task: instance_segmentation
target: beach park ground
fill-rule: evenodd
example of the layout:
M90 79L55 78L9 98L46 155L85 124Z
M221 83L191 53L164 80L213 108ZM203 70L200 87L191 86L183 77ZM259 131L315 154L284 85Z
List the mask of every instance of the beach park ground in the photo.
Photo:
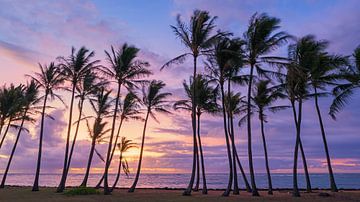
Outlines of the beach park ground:
M266 191L260 191L261 197L252 197L250 193L243 191L238 195L231 195L228 197L221 197L222 191L218 190L210 190L208 195L202 195L201 192L193 192L192 196L182 196L182 190L149 189L139 189L134 192L136 193L128 193L126 189L118 189L114 190L113 194L105 196L101 194L91 195L84 195L70 196L60 193L55 193L56 188L42 188L37 192L32 192L30 187L6 187L0 190L0 201L19 202L17 201L38 202L45 202L49 201L54 202L73 201L77 202L94 201L116 201L137 202L144 201L149 202L153 201L160 202L170 201L174 202L201 201L275 201L310 201L314 202L331 201L335 202L356 201L360 201L360 190L341 190L337 193L332 193L326 190L316 190L312 193L300 193L303 195L299 198L295 198L291 196L290 190L276 190L272 196L268 195ZM323 193L328 193L328 195Z

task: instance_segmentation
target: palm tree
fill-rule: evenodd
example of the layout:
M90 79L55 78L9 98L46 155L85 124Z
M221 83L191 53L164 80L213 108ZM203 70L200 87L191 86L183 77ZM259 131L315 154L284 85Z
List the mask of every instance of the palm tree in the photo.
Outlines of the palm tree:
M340 84L334 88L333 93L335 97L330 108L329 114L335 119L336 117L336 113L337 113L348 103L351 96L354 92L354 90L360 88L360 45L354 50L353 57L354 61L353 65L352 65L347 68L343 70L342 74L346 82L342 84Z
M194 10L193 15L191 16L189 24L187 25L182 21L180 15L177 16L177 25L171 27L175 34L181 41L189 50L189 52L187 52L174 58L162 66L161 69L169 66L175 63L180 63L184 62L187 56L193 56L193 78L196 78L197 72L197 58L203 55L206 55L209 50L214 42L219 36L224 35L224 33L219 32L213 35L212 33L215 28L214 23L217 17L211 17L208 11ZM194 96L192 99L192 118L193 140L193 160L192 173L190 179L189 184L187 188L183 193L183 195L191 195L191 192L193 185L195 177L197 147L196 132L196 108L194 100ZM196 95L195 89L193 89L192 95Z
M95 149L96 142L100 142L104 140L106 138L105 135L111 130L109 129L105 129L108 122L104 122L104 120L110 113L110 108L112 107L111 103L110 96L111 91L107 91L104 87L100 87L100 88L93 98L90 99L90 103L92 108L96 115L97 116L94 116L86 117L89 134L92 140L89 155L87 166L84 178L80 186L82 186L86 187L90 170L92 160ZM88 120L90 118L94 118L95 120L92 129L89 125Z
M209 81L203 76L200 74L198 74L194 82L190 80L190 86L184 80L183 85L188 99L180 100L174 103L174 110L183 109L188 111L192 111L191 110L192 88L196 88L196 93L195 99L196 103L197 126L198 124L197 131L197 136L200 153L200 161L197 157L197 176L200 177L199 170L199 165L201 160L201 167L203 187L202 192L203 194L207 194L207 189L205 169L204 159L200 133L200 120L201 114L205 112L213 114L219 111L219 107L216 102L218 93L218 88L214 88L209 85ZM197 178L197 186L199 182Z
M147 123L149 116L149 115L156 121L157 121L156 117L154 113L157 112L169 114L170 112L166 109L168 106L166 99L172 94L170 93L163 93L161 92L165 85L162 81L152 80L148 85L148 86L143 85L142 92L143 96L142 103L146 108L146 116L143 130L141 147L140 151L140 155L138 163L137 172L135 178L135 179L132 185L129 189L128 192L134 192L135 189L138 181L141 169L142 158L143 154L144 144L146 131Z
M121 86L124 86L129 89L136 87L136 83L144 81L138 80L138 79L151 74L151 71L145 68L149 66L149 63L141 60L137 59L139 49L133 46L129 46L125 43L119 50L115 51L113 47L111 47L111 52L104 51L107 56L107 59L110 64L110 67L105 67L102 72L109 77L116 80L115 81L117 84L117 93L115 99L115 107L114 114L112 120L112 124L111 128L110 139L107 152L104 175L104 194L110 194L111 192L108 185L108 169L110 166L112 158L110 158L113 141L114 134L117 115L120 97ZM115 147L117 143L118 135L115 140L114 147Z
M116 186L120 177L121 169L122 167L124 172L127 176L130 172L128 167L128 163L126 159L123 155L123 153L124 153L131 149L136 147L136 144L131 141L133 140L129 140L125 138L127 137L122 137L121 140L121 142L117 144L117 146L120 152L119 159L119 163L117 175L114 183L112 187L112 191Z
M76 53L76 49L72 46L71 54L68 58L62 57L58 57L61 62L60 67L62 70L62 74L64 75L65 79L71 82L71 96L69 117L68 124L67 133L64 162L62 175L61 180L57 189L57 192L62 192L65 188L66 181L68 172L68 162L71 157L69 155L70 138L72 122L73 108L74 99L75 97L76 87L81 80L83 79L84 75L93 69L99 67L98 63L101 61L97 60L91 61L95 55L94 51L90 52L89 50L82 46Z
M250 73L247 96L247 121L248 143L248 150L249 166L252 189L253 196L260 196L256 187L252 156L251 115L251 108L250 104L251 100L251 96L252 84L254 76L254 69L256 69L259 74L264 74L269 72L261 68L261 63L272 60L272 57L266 56L272 51L280 46L286 42L289 37L288 33L282 32L273 33L280 28L280 19L271 17L264 13L260 14L256 13L251 17L248 28L244 34L245 46L246 54L246 58L247 62L250 67Z
M268 183L268 194L273 195L272 183L269 165L266 140L264 129L264 125L267 121L265 112L267 111L276 112L280 110L288 108L288 106L273 106L274 102L275 102L280 98L284 98L285 96L281 91L281 86L277 86L269 87L270 80L261 80L257 83L253 93L253 98L252 98L254 110L258 113L261 127L261 132L264 152L265 160L265 164L267 173Z
M7 176L13 157L20 137L22 130L24 130L23 126L25 121L32 121L32 120L28 115L28 111L39 101L38 96L38 87L36 83L32 80L23 90L23 92L22 99L18 100L20 103L22 115L21 122L11 153L4 173L2 179L1 183L0 188L4 188Z
M30 76L37 84L40 88L44 89L45 95L39 98L43 99L43 104L41 116L41 124L40 129L39 146L37 164L36 172L33 186L32 191L39 191L39 177L41 164L42 148L43 134L45 115L45 111L47 104L48 98L52 99L56 98L63 102L61 97L53 91L60 89L62 84L64 83L64 78L62 74L60 69L54 63L50 63L47 67L47 65L42 66L40 63L39 65L41 72L37 74L36 72L34 76Z

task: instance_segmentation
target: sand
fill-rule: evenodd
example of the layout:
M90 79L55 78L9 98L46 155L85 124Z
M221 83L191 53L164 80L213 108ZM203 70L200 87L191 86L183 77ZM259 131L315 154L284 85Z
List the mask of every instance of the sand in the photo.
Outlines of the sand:
M55 193L55 188L41 188L39 192L31 192L31 187L6 187L0 190L0 201L15 201L44 202L48 201L53 202L73 201L77 202L84 201L122 201L137 202L144 201L149 202L153 201L160 202L170 201L174 202L197 201L266 201L311 201L315 202L330 201L336 202L351 201L360 201L360 190L350 191L351 190L346 191L342 190L337 193L333 193L323 190L317 190L312 193L300 193L303 195L299 198L293 198L289 191L284 190L280 191L275 191L273 196L268 196L266 191L260 191L261 197L252 197L250 193L242 192L238 195L231 195L228 197L221 197L222 191L211 190L208 195L202 195L201 192L193 192L192 196L182 196L182 190L148 189L139 189L132 193L127 193L127 190L122 189L120 190L114 190L112 195L105 196L101 194L97 195L77 196L69 196L59 193ZM329 197L319 196L319 193L330 193Z

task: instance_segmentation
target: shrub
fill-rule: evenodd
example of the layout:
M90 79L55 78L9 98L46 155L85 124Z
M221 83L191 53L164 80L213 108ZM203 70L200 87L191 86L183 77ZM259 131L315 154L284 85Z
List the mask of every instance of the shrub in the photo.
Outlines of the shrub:
M87 195L100 194L100 193L97 189L88 187L78 187L76 188L75 188L65 191L64 194L69 196L80 195Z

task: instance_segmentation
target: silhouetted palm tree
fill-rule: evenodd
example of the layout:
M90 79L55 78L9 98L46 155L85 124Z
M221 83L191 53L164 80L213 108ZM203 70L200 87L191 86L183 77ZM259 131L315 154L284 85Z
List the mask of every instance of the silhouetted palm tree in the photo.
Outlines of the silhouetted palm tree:
M43 134L45 115L45 111L47 104L48 98L53 99L58 99L63 102L60 96L53 91L60 89L62 84L64 83L64 78L62 74L60 69L54 63L50 63L47 67L47 65L43 66L39 64L40 69L41 73L35 73L35 75L30 77L36 82L39 87L43 89L45 94L39 98L43 99L43 104L41 118L39 145L37 164L36 172L33 186L31 191L39 191L39 177L41 165L42 148Z
M129 140L125 138L127 137L122 137L121 140L121 142L117 144L118 149L120 152L119 159L119 163L117 175L114 183L112 187L112 191L116 186L120 177L121 169L122 168L125 174L128 175L130 174L128 163L126 159L123 155L123 153L124 153L131 149L136 147L136 143L133 143L132 140Z
M68 90L71 92L71 96L70 107L67 134L65 149L64 162L61 180L57 189L57 192L62 192L65 188L68 170L68 162L70 157L69 154L70 138L72 122L73 108L74 99L75 97L76 87L81 81L85 75L87 73L93 69L99 67L98 63L101 61L97 60L91 61L95 55L94 51L90 52L89 50L82 46L76 53L76 49L72 46L71 54L68 58L62 57L58 57L61 62L59 66L62 70L62 74L64 75L65 79L71 83L71 89Z
M92 108L96 115L97 116L94 116L86 117L87 125L89 134L92 140L89 155L87 166L84 178L80 186L87 186L87 183L91 165L92 160L95 149L96 142L101 142L106 138L105 135L111 130L109 129L105 129L106 126L108 122L104 122L104 119L108 117L110 114L110 108L112 107L111 102L110 95L111 91L107 91L104 87L100 87L100 88L93 98L90 99L90 103ZM95 118L94 123L92 129L90 128L88 120L90 118Z
M142 159L144 146L147 123L149 116L150 116L156 121L157 121L156 117L154 113L156 112L165 113L169 114L170 113L167 109L168 105L168 101L166 99L172 94L170 93L163 93L161 92L165 85L162 81L153 80L146 86L144 85L142 89L143 98L142 99L142 103L146 108L146 116L143 130L141 147L140 151L140 155L138 163L137 172L134 181L132 185L129 189L128 192L134 192L135 189L140 175Z
M1 183L0 188L4 188L6 180L7 175L14 155L22 130L26 130L23 126L25 121L33 121L29 116L29 110L34 110L33 104L34 105L39 102L38 95L38 87L36 83L32 80L23 90L22 93L22 98L17 100L17 102L20 102L22 116L21 118L21 122L11 153L4 173L2 179Z
M171 26L175 34L181 41L189 50L189 52L187 52L174 58L162 66L161 69L169 66L175 63L180 63L184 62L187 56L193 56L193 78L196 78L197 70L197 58L202 55L206 55L214 42L218 37L225 34L219 32L213 35L212 32L214 31L215 27L214 23L217 17L211 17L207 11L195 10L191 17L188 26L183 22L180 15L177 16L177 26ZM191 192L193 185L195 177L197 147L196 132L196 108L193 96L192 107L192 117L193 139L193 162L192 171L188 187L183 193L183 195L191 195ZM196 95L195 89L193 89L192 95Z
M119 50L115 51L113 47L111 47L111 52L105 51L110 66L103 69L103 73L109 77L115 80L117 84L117 91L115 99L115 105L114 114L112 120L110 139L108 147L105 166L104 177L104 194L110 194L111 192L108 185L108 169L110 166L112 158L110 158L113 141L114 134L119 103L121 87L124 86L129 89L133 88L136 84L136 82L141 82L139 78L150 75L152 73L145 67L149 66L148 62L142 61L138 59L137 60L139 49L133 46L129 46L125 43ZM114 144L114 148L117 143L117 137Z
M271 17L264 13L261 14L255 13L251 18L247 29L244 34L244 39L246 43L246 57L247 62L250 67L250 74L248 88L247 99L248 103L247 120L248 144L248 148L249 166L253 196L258 196L259 194L256 187L254 170L253 165L252 154L251 123L251 109L250 105L252 85L254 74L254 69L256 69L258 74L262 75L266 73L269 73L268 70L262 69L261 64L268 61L272 59L272 57L266 56L272 51L285 43L289 37L288 33L282 32L273 33L280 28L280 19Z

